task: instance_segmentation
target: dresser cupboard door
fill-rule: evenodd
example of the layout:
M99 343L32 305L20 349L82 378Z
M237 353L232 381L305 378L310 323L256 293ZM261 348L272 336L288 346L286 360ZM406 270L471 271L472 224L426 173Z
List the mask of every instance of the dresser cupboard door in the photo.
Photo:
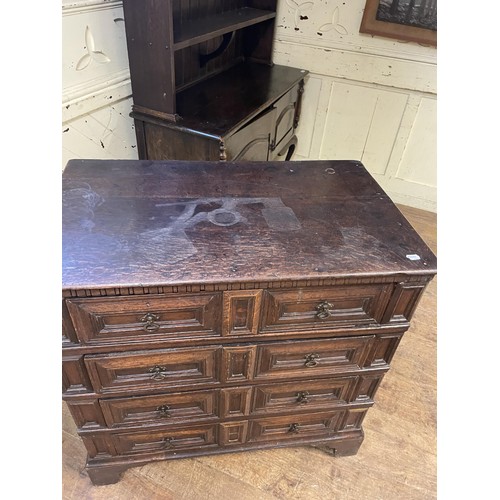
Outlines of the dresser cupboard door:
M274 147L273 149L278 149L284 146L287 141L293 136L296 105L298 94L299 85L298 84L273 104L273 106L276 110L276 119L273 130L273 134L271 140Z
M276 110L272 109L259 116L232 135L225 140L226 156L228 161L268 161L270 141Z

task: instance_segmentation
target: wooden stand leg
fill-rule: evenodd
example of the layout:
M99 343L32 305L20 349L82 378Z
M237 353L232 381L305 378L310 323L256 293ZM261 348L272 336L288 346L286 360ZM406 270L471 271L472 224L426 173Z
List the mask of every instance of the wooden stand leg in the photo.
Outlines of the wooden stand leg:
M319 444L313 447L320 449L325 452L334 456L335 457L356 455L363 441L364 437L365 436L361 435L360 436L344 440L334 441Z
M117 483L120 479L123 472L130 467L126 465L111 465L89 466L87 464L86 470L91 481L95 485L107 485Z

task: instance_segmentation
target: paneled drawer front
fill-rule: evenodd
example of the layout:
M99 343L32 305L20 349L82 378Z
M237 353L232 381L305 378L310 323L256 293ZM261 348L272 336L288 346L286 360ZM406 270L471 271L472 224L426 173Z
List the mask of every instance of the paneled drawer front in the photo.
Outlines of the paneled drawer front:
M261 326L261 332L299 331L306 329L329 329L339 327L358 327L376 324L380 323L391 293L392 287L389 283L375 285L360 285L288 290L267 290L264 295L264 311Z
M67 305L79 340L85 344L140 342L174 339L184 339L217 336L221 335L222 299L220 293L200 293L171 296L154 295L138 297L120 297L68 299Z
M94 390L99 393L145 390L169 390L180 387L191 387L197 383L219 383L216 368L221 349L217 346L213 347L184 349L172 349L130 352L122 354L114 354L90 356L85 356L85 361Z
M309 380L269 385L262 385L254 387L254 395L252 409L252 414L266 414L296 411L302 412L307 411L328 410L335 406L348 403L351 394L358 380L356 376L342 377L316 381Z
M149 430L146 432L122 433L113 435L111 439L115 447L118 454L136 454L162 452L174 454L178 452L195 448L198 449L205 447L216 446L217 440L216 424L211 425L201 425L173 430Z
M335 432L341 423L344 411L339 410L338 412L305 414L258 419L249 422L249 442L257 442L295 440L302 438L316 438L327 437Z
M257 356L256 379L281 379L295 377L307 377L307 378L344 372L348 370L361 370L374 340L374 335L368 336L344 338L340 337L326 340L286 342L273 344L265 344L258 347Z
M218 390L203 391L123 398L104 399L100 402L107 425L113 427L125 425L158 424L177 424L192 423L196 421L217 418L217 408Z

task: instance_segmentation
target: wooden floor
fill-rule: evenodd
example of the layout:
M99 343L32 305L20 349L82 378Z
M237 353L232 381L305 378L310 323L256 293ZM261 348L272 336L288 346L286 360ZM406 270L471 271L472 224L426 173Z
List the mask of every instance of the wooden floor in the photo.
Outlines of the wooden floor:
M319 450L305 447L241 453L164 462L130 469L124 473L120 482L114 485L94 487L84 471L86 452L66 407L63 402L63 499L150 500L158 499L187 500L264 500L268 499L341 500L411 500L436 498L436 299L437 278L428 287L414 316L412 327L405 335L393 360L391 371L386 375L377 393L375 406L369 411L364 421L365 439L357 456L334 458ZM436 253L436 216L432 213L401 206L400 209L431 248Z

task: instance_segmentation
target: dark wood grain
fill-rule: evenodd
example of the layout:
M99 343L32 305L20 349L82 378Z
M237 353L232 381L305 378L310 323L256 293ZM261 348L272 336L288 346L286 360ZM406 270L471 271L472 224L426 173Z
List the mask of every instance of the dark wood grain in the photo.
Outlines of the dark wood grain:
M162 0L124 0L123 5L124 15L126 22L126 36L132 88L134 103L142 107L154 110L172 118L175 116L175 82L172 19L172 14L169 2ZM141 8L136 8L139 3Z
M244 382L243 364L245 353L244 348L225 345L233 351L228 366L232 371L229 379L240 378L237 386L220 389L218 449L210 449L212 456L201 457L190 451L191 458L160 463L151 463L151 458L130 457L89 462L84 471L86 450L78 429L84 427L89 431L105 424L96 396L89 392L65 396L66 402L63 406L63 498L69 500L85 498L155 498L170 499L215 497L224 500L231 500L236 496L243 500L286 498L357 500L376 497L388 500L428 500L436 497L435 416L436 387L435 352L436 342L436 280L426 290L413 318L411 328L404 337L393 361L393 367L377 388L386 369L365 369L358 373L356 387L349 399L357 401L373 400L376 391L376 403L363 422L366 438L358 454L346 460L334 457L354 454L363 440L363 433L314 445L327 453L305 446L293 446L298 440L279 441L285 448L260 442L260 446L268 448L257 451L244 442L248 429L251 408L258 409L264 399L269 402L266 410L269 416L290 415L296 411L303 414L346 408L340 400L327 407L327 396L318 387L332 387L331 395L345 396L342 382L351 377L345 375L326 378L315 378L254 386L252 381ZM435 215L407 207L400 207L431 248L436 248ZM387 357L392 351L386 327L375 329L382 342L369 355L368 363L376 358ZM297 404L304 409L290 411L293 389L310 392L310 403ZM259 290L240 290L230 294L229 311L249 306L249 302L241 303L241 295ZM88 477L96 484L115 482L123 471L132 465L143 465L126 472L121 481L114 485L96 488ZM105 399L114 402L132 407L136 398L114 398ZM227 316L239 319L238 324L245 324L244 313ZM217 455L223 449L248 452ZM63 352L75 352L67 341ZM189 391L184 393L187 398L201 391ZM259 395L252 407L252 391ZM351 411L350 423L355 423L357 416ZM316 408L307 409L308 404L315 404ZM325 406L319 404L324 395ZM382 352L384 342L387 353ZM152 414L146 408L145 415ZM79 352L88 352L86 347ZM150 396L139 396L145 400Z
M273 163L158 162L71 160L63 173L63 287L67 289L143 286L190 283L292 280L361 275L366 276L395 273L434 274L436 269L436 258L360 162L353 161ZM409 260L408 255L417 255L419 260ZM220 208L225 204L235 207L228 210ZM222 222L211 223L217 215Z
M206 18L197 20L192 22L186 26L179 26L177 30L174 27L174 49L177 50L220 36L226 33L244 28L252 25L275 17L277 13L245 7L241 9L226 12Z
M225 72L180 93L177 97L178 112L182 117L182 126L192 128L207 133L226 134L266 108L304 78L306 72L298 69L278 65L270 66L252 63L242 63Z
M339 456L356 454L365 434L361 426L429 281L435 273L436 258L360 162L171 162L76 160L69 163L63 174L63 394L88 455L86 469L94 484L114 483L125 469L157 461L299 445L316 445Z

